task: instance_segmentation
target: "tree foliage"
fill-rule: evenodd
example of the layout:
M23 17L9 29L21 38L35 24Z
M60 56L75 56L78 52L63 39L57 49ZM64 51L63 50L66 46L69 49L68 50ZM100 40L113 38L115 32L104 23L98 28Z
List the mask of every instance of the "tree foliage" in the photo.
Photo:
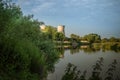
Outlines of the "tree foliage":
M120 38L112 37L108 38L104 38L100 41L103 43L108 42L120 42Z
M78 42L80 41L80 36L75 34L71 34L70 36L72 40L74 40Z
M86 35L85 34L84 39L85 39L89 41L91 43L96 42L100 42L101 40L101 39L100 35L96 34L92 34L94 33Z
M44 35L44 34L40 32L39 27L40 24L44 24L36 20L33 19L33 15L23 16L20 8L11 2L6 0L0 0L0 80L36 80L41 79L46 76L48 71L53 71L54 69L54 64L58 58L58 55L55 49L54 50L54 45L52 42L51 38L47 37L49 35Z
M63 41L65 39L65 35L63 33L57 32L56 31L54 39L59 41Z
M46 25L45 34L49 36L47 37L53 40L56 32L57 32L57 29L55 27L48 25L47 27Z

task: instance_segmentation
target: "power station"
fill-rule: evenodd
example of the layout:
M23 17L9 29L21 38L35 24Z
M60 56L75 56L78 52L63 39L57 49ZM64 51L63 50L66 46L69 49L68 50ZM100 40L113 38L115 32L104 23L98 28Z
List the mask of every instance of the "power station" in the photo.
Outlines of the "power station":
M41 30L45 30L46 26L47 25L40 25L40 28Z
M65 34L65 26L64 25L60 25L58 26L57 27L57 32L59 32ZM42 32L46 32L46 30L47 26L45 25L40 25L40 29Z
M57 32L61 32L61 33L65 34L65 26L63 25L59 25L57 28Z

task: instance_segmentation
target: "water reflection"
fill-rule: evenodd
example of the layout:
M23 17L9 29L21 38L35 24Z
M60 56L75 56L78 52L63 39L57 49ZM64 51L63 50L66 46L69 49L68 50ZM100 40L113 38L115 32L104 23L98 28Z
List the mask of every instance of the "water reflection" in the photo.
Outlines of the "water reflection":
M116 59L117 65L118 63L117 67L120 66L120 54L115 54L118 53L120 53L120 49L118 49L118 48L114 50L114 48L106 46L90 45L81 45L83 46L78 46L74 47L70 46L61 46L57 47L57 49L60 54L60 58L58 62L58 63L55 64L55 70L54 72L49 74L47 79L50 80L61 80L63 75L66 74L65 69L68 63L71 63L75 65L74 69L72 68L75 72L70 73L73 74L80 74L80 78L83 80L84 80L89 77L90 79L91 77L91 80L96 80L94 79L93 78L93 77L100 78L101 80L101 76L104 76L105 75L104 79L108 80L108 78L111 73L112 72L108 70L112 70L110 66L110 65L112 66L114 65L111 65L114 59ZM120 71L120 69L116 69L118 70L119 73ZM103 62L100 63L100 61L102 61L103 59ZM103 70L104 72L104 73L102 72ZM77 80L75 77L74 78ZM103 67L102 65L103 63ZM99 73L100 71L100 75ZM86 77L87 75L88 77ZM67 78L66 80L68 80ZM70 78L69 80L71 80ZM117 52L116 51L117 49ZM95 67L96 66L98 67ZM76 76L77 78L77 75Z
M84 72L83 70L83 73L79 70L76 68L78 67L73 64L69 63L68 64L66 68L65 73L62 77L62 80L120 80L119 73L117 72L120 72L116 70L118 70L117 67L117 60L116 59L112 60L114 61L110 63L112 64L108 65L108 68L106 72L105 71L106 75L103 77L102 75L101 77L102 71L104 72L102 68L104 68L101 66L104 66L103 63L104 60L102 56L101 59L100 57L92 67L91 75L88 79L86 73L87 73L86 69Z
M100 47L102 46L97 46L97 47L93 45L84 45L73 47L69 45L70 46L62 46L64 45L57 47L57 49L60 54L60 58L64 58L64 54L65 50L70 49L70 54L80 53L78 52L83 51L85 52L83 53L87 53L90 54L91 53L92 54L100 51L104 52L109 51L113 51L117 53L120 53L120 49L116 47L112 46L110 47L109 45L105 46ZM108 47L109 47L109 48L108 49Z

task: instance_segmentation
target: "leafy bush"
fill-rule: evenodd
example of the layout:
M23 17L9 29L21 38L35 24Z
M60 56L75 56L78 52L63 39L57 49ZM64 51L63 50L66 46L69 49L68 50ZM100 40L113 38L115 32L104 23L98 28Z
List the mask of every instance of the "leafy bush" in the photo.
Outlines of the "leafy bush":
M54 50L54 45L52 41L52 40L47 37L49 35L44 35L41 31L40 33L39 26L40 22L37 21L32 18L32 15L24 16L22 14L19 7L18 7L10 2L4 1L5 0L0 0L0 10L4 12L1 12L0 15L0 80L36 80L41 79L46 76L47 76L47 71L53 71L54 67L54 64L58 58L58 55L55 49ZM7 17L2 17L5 16ZM14 12L14 16L13 14ZM7 19L4 19L5 18Z

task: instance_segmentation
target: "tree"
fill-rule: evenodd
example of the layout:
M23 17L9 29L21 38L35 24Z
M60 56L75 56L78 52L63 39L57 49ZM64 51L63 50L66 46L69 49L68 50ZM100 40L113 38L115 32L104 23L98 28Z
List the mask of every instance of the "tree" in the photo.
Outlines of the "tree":
M54 69L54 64L58 58L58 55L50 38L46 37L41 31L40 33L39 26L40 22L36 20L33 19L33 15L23 16L21 11L19 7L14 4L11 3L13 2L9 2L6 0L0 0L0 80L39 80L39 78L41 79L45 76L46 76L48 71L53 71Z
M8 23L12 22L12 20L20 18L21 15L22 17L22 12L19 6L17 6L13 3L8 0L0 0L0 33L3 32L6 27L7 25L8 27Z
M103 42L107 42L110 41L106 38L103 38L101 41L101 42L105 43Z
M94 33L86 35L85 34L84 39L85 39L89 41L91 43L96 42L100 42L101 40L101 39L100 35L96 34L92 34Z
M46 31L45 35L46 33L48 37L53 40L56 32L57 32L57 29L55 27L48 25L50 26L46 26Z
M119 40L117 38L113 37L112 37L108 40L111 42L117 42Z
M55 40L62 41L64 40L65 36L63 33L57 32L55 34L55 38L54 36Z
M75 34L71 34L70 36L72 40L74 40L78 42L80 41L80 36Z

